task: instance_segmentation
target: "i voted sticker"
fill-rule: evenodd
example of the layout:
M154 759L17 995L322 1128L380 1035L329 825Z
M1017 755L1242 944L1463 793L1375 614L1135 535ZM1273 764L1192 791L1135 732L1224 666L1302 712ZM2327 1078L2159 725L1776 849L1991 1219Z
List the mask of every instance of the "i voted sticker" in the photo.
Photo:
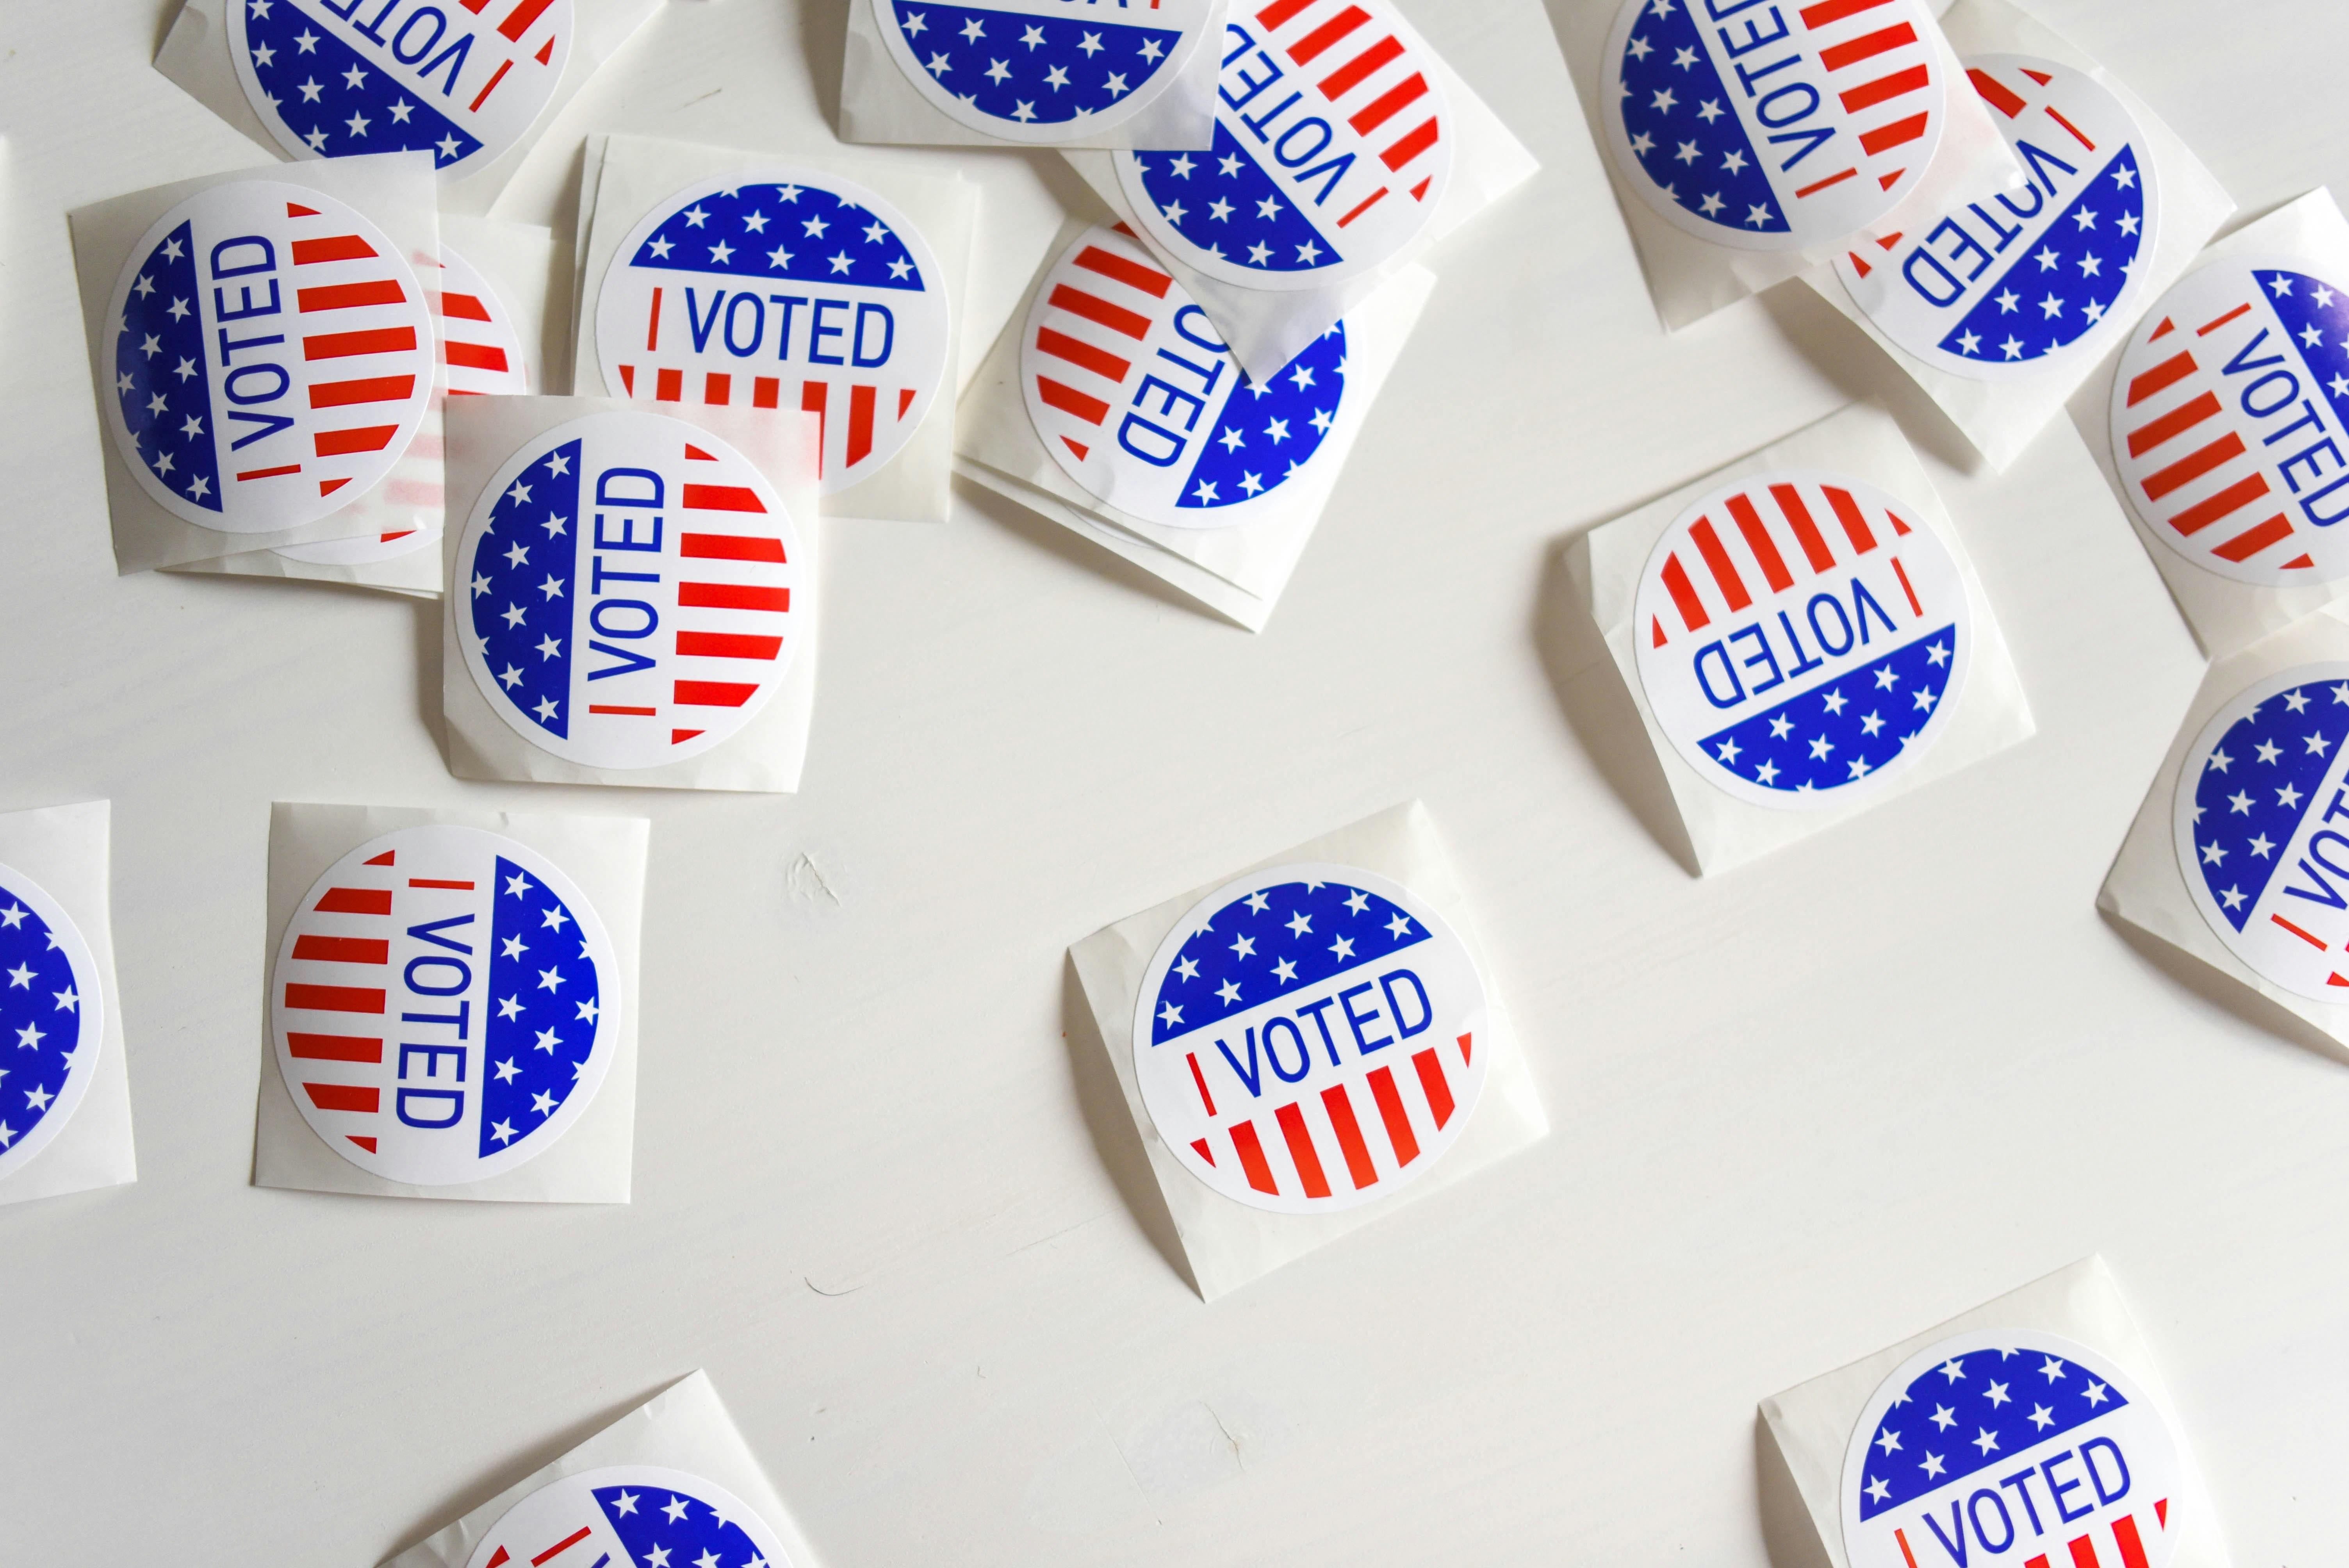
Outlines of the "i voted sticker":
M23 1168L54 1140L76 1112L97 1069L102 1047L105 1001L93 954L69 915L44 889L20 872L0 864L0 1180Z
M1794 250L1847 236L1890 212L1920 181L1944 134L1948 92L1931 14L1915 0L1626 0L1605 53L1602 121L1621 174L1651 209L1683 232L1720 243L1751 250Z
M1347 413L1346 330L1340 323L1264 383L1252 382L1230 355L1204 310L1127 234L1095 227L1064 252L1036 293L1022 348L1022 388L1039 437L1064 471L1086 490L1126 513L1166 527L1213 528L1240 525L1278 508Z
M1489 1065L1485 986L1465 947L1436 912L1399 883L1358 868L1300 862L1238 879L1203 900L1167 935L1145 973L1134 1026L1134 1065L1143 1099L1164 1142L1186 1169L1219 1193L1253 1207L1285 1213L1330 1212L1372 1201L1423 1174L1452 1148L1475 1110Z
M951 311L943 273L922 236L896 210L869 191L836 178L769 168L682 191L645 216L615 255L600 295L595 337L605 385L635 399L810 411L821 418L823 489L834 493L874 474L904 448L935 404L951 346Z
M2067 1339L2043 1332L1990 1330L1947 1339L1907 1361L1874 1392L1853 1431L1839 1488L1842 1539L1850 1568L1963 1568L1979 1563L2059 1563L2076 1568L2165 1568L2174 1554L2178 1529L2180 1460L2165 1416L2134 1380L2101 1355Z
M325 158L398 151L429 151L444 180L473 172L516 144L545 109L562 76L574 32L573 0L228 0L229 51L247 98L273 138L293 158Z
M793 522L769 480L731 447L695 427L657 413L630 410L589 415L535 438L509 458L476 505L456 554L461 587L453 603L467 665L482 696L513 731L550 753L583 766L635 769L701 755L749 725L782 682L796 653L805 592Z
M1839 806L1863 796L1914 762L1939 737L1962 687L1973 637L1963 581L1950 550L1912 508L1865 481L1820 470L1785 470L1724 485L1687 509L1656 544L1635 596L1637 666L1654 718L1683 758L1713 785L1749 803L1798 810Z
M2300 258L2268 257L2212 263L2174 286L2134 329L2121 360L2112 402L2112 447L2126 494L2150 532L2194 564L2236 581L2267 586L2333 581L2349 571L2349 532L2333 526L2349 518L2349 298L2337 281Z
M564 1477L533 1492L508 1510L474 1548L466 1568L791 1568L791 1561L771 1525L721 1487L690 1472L643 1465L603 1467Z
M616 954L597 913L561 869L534 850L491 831L445 824L399 829L349 851L306 892L285 931L272 978L271 1016L275 1054L289 1095L314 1131L343 1158L384 1180L429 1186L486 1180L536 1158L571 1129L598 1092L611 1062L622 996Z
M1337 283L1378 268L1418 238L1449 185L1455 137L1434 58L1384 0L1240 0L1226 23L1213 147L1209 152L1121 152L1115 157L1122 188L1151 241L1207 277L1259 289L1300 289Z
M2021 55L1985 55L1967 59L1968 75L2028 177L2021 191L1993 193L1942 213L1936 222L1863 242L1836 263L1846 288L1872 321L1900 347L1938 367L1981 379L2026 374L2077 352L2105 321L2127 319L2154 243L2159 203L2152 160L2141 129L2122 102L2098 80L2060 63Z
M148 495L186 522L227 532L273 532L316 522L375 487L406 450L427 410L438 362L432 322L413 273L395 246L361 213L321 192L273 181L222 183L192 195L160 220L136 246L110 302L113 396L106 399L109 425L127 466Z
M1207 0L1151 0L1146 6L1123 0L994 0L987 5L930 4L924 0L872 0L878 26L895 62L926 100L960 125L997 137L1042 145L1099 135L1131 119L1179 78L1206 39L1213 8Z

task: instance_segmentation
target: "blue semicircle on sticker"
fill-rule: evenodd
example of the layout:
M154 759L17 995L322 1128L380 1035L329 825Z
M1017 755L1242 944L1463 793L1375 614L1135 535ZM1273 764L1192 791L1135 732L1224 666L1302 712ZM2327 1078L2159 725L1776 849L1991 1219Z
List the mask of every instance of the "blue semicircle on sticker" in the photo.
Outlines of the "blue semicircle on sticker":
M967 5L898 4L897 25L917 62L941 87L989 118L1024 124L1057 124L1104 110L1126 100L1166 64L1181 41L1180 30L1068 17L1050 17Z
M1154 1047L1430 939L1429 929L1387 898L1342 883L1299 882L1262 887L1226 904L1185 943L1154 997Z
M57 941L47 923L4 885L0 885L0 972L6 979L0 986L0 1047L5 1049L9 1080L6 1104L0 1107L0 1154L15 1145L50 1114L68 1078L82 1036L81 987L66 949Z
M271 0L264 5L245 0L247 50L256 78L281 119L323 158L398 151L429 151L443 170L481 150L482 143L357 52L293 0ZM439 68L453 83L471 40L470 34L462 43L452 43L439 58L419 55L419 76L429 80Z
M2064 347L2098 325L2130 282L2130 270L2144 245L2144 181L2134 147L2126 145L2043 232L2040 242L2002 273L1996 292L1987 294L1940 343L1941 350L1961 357L1992 363L2031 361ZM2037 165L2054 156L2025 141L2018 150L2041 181L2053 178ZM2015 214L2007 196L1999 197L2009 218Z
M161 484L206 510L219 513L222 508L191 222L181 222L147 256L126 297L116 347L116 392L126 428L143 463ZM270 433L274 427L263 424L259 433Z
M747 184L700 197L662 220L629 261L636 267L735 276L766 282L789 282L924 292L926 286L911 249L891 225L866 208L818 186L768 182Z
M1874 1437L1858 1501L1863 1522L1930 1494L2128 1405L2121 1392L2075 1362L2043 1351L1979 1351L1951 1358L1918 1376L1884 1416Z
M1142 152L1133 154L1146 191L1160 215L1193 245L1217 259L1260 272L1307 273L1335 265L1345 258L1218 119L1210 154Z
M1182 510L1205 510L1232 505L1278 489L1309 461L1333 427L1344 395L1347 341L1342 323L1333 326L1276 375L1261 384L1243 380L1227 399L1176 504Z
M1825 791L1863 779L1893 760L1920 734L1941 703L1955 660L1956 628L1953 624L1923 636L1773 707L1758 712L1703 739L1701 747L1714 765L1763 788L1788 792Z
M510 704L532 722L556 738L568 738L574 648L572 605L575 603L577 552L572 530L579 525L581 440L574 439L529 465L500 497L477 546L465 590L485 663ZM644 655L612 647L614 673L637 667Z
M574 913L544 883L502 855L497 861L491 936L489 1015L483 1034L485 1054L479 1153L484 1159L529 1136L551 1118L576 1088L584 1067L593 1055L601 1009L598 975Z
M2349 690L2349 682L2313 682L2269 696L2230 726L2202 763L2194 798L2199 811L2193 828L2199 869L2213 901L2238 933L2246 927L2302 823L2310 813L2322 808L2319 786L2349 732L2349 705L2335 694Z
M1652 182L1682 209L1726 228L1759 233L1787 233L1791 228L1762 162L1698 34L1692 5L1679 5L1665 8L1651 7L1634 28L1620 63L1622 119L1632 152ZM1796 164L1812 150L1806 147L1793 156Z

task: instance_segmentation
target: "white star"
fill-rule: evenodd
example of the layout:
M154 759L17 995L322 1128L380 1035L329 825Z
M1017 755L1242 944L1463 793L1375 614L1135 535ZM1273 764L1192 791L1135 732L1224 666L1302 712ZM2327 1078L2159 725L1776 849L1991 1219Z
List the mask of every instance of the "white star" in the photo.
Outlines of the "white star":
M2101 1406L2108 1397L2106 1386L2092 1380L2085 1392L2085 1398L2092 1407Z
M1749 207L1748 223L1758 227L1766 224L1769 215L1766 208L1761 204L1754 204Z
M1181 960L1175 966L1175 973L1185 980L1194 979L1197 977L1196 961L1187 957Z
M1353 946L1350 939L1340 936L1331 946L1330 950L1340 961L1353 956Z
M1158 1016L1162 1024L1171 1027L1181 1021L1181 1008L1170 1003L1164 1006Z
M296 37L295 41L299 52L305 54L314 53L317 39L316 36L310 32L305 26L305 31Z
M2035 1405L2029 1418L2039 1429L2044 1430L2054 1423L2053 1414L2049 1408L2043 1405Z
M55 1010L78 1011L78 994L71 988L65 991L53 993L55 1003Z
M459 155L461 145L453 135L450 134L443 137L436 145L443 158L453 160Z
M625 1491L613 1500L614 1511L617 1514L625 1516L633 1514L639 1498L636 1495Z
M2257 858L2270 859L2276 845L2262 833L2250 841L2249 847Z
M2062 1379L2066 1374L2062 1361L2049 1355L2044 1360L2040 1371L2052 1382Z
M1719 118L1724 111L1717 100L1707 99L1702 103L1698 111L1699 117L1709 124Z
M501 613L501 616L510 628L520 625L526 617L526 613L519 604L510 603L506 611Z
M1677 100L1671 88L1658 90L1655 96L1652 108L1658 112L1668 113L1675 107Z
M370 122L364 115L355 112L346 123L353 136L364 136Z
M556 717L559 710L559 705L550 697L543 697L535 707L534 710L539 717L543 720L552 720Z
M323 87L313 78L298 85L297 89L302 95L304 102L318 102Z
M554 1054L555 1047L561 1043L560 1037L553 1028L539 1031L536 1038L534 1047L550 1055Z
M542 592L550 599L561 596L564 590L564 584L558 577L550 574L542 586Z
M2220 894L2229 911L2240 910L2247 897L2236 888L2231 887Z
M46 1037L34 1023L27 1022L18 1032L18 1048L36 1048L40 1040Z
M415 107L403 98L394 103L388 111L394 122L398 124L408 124Z
M357 88L362 86L366 78L366 72L355 64L343 76L348 88Z
M33 973L30 967L20 963L19 967L7 972L12 988L28 988Z
M1010 72L1005 60L998 59L992 61L988 70L983 74L999 85L1009 77Z
M549 1114L555 1105L554 1096L551 1092L541 1091L533 1097L533 1111L542 1116Z
M2092 210L2084 209L2074 215L2075 222L2082 231L2093 229L2095 225L2098 214Z
M684 214L689 227L699 228L705 226L709 213L697 203Z
M1216 991L1217 996L1228 1006L1237 1000L1241 993L1237 984L1227 979Z
M1030 26L1023 33L1020 42L1031 50L1042 45L1045 41L1043 32L1040 26Z
M1922 1462L1927 1478L1941 1477L1945 1470L1945 1463L1940 1456L1928 1453Z
M1978 1437L1971 1440L1973 1446L1977 1447L1984 1457L1997 1450L1999 1446L1996 1436L1986 1429L1978 1428Z
M718 244L709 248L711 261L721 265L730 261L734 249L727 242L722 241Z
M1898 1435L1888 1427L1879 1429L1879 1436L1876 1442L1881 1452L1887 1455L1900 1450L1901 1445Z
M1102 43L1100 34L1091 32L1082 34L1078 47L1084 51L1090 57L1101 52L1104 46Z
M688 1506L682 1499L673 1496L670 1501L663 1506L663 1510L671 1522L679 1522L684 1519Z

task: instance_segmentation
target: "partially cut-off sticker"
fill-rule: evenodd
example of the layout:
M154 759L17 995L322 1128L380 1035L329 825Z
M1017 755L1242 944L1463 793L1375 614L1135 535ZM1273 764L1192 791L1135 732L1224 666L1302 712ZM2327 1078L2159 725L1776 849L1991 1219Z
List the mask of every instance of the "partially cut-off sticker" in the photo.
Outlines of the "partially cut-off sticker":
M2025 1568L2167 1568L2179 1535L2181 1464L2166 1418L2135 1382L2098 1353L2049 1333L1989 1330L1950 1338L1908 1360L1874 1392L1853 1431L1843 1471L1839 1507L1845 1554L1852 1568L1961 1568L1989 1562Z
M1022 347L1022 389L1040 438L1069 476L1104 502L1148 521L1172 527L1215 528L1242 524L1278 506L1284 488L1306 471L1346 412L1346 330L1339 323L1266 382L1252 382L1230 355L1206 312L1126 233L1097 227L1080 238L1056 263L1035 295Z
M36 882L12 868L0 864L0 1179L14 1174L48 1145L74 1115L97 1069L104 1031L104 996L93 954L70 917Z
M278 144L295 158L325 158L397 151L429 151L444 180L470 173L498 158L524 136L547 106L563 73L575 26L570 0L227 0L229 46L236 72L254 109Z
M188 523L228 532L275 532L318 521L372 489L407 449L428 407L438 361L432 321L415 275L397 249L365 216L333 198L295 184L256 181L224 183L191 195L156 223L133 251L110 303L114 382L108 419L127 466L150 497Z
M544 1152L574 1125L599 1089L611 1060L621 995L615 952L596 913L563 872L537 851L491 831L447 824L403 828L350 851L307 892L288 926L272 975L271 1016L275 1052L288 1094L315 1132L338 1154L378 1178L419 1185L445 1185L492 1178Z
M1826 809L1860 799L1910 765L1938 738L1961 692L1973 637L1963 581L1950 550L1913 508L1862 480L1821 470L1785 470L1725 484L1688 508L1657 543L1636 593L1635 643L1641 686L1659 725L1682 756L1709 781L1743 801L1783 809Z
M1206 0L1149 0L1147 6L1123 0L993 0L986 5L932 4L923 0L872 0L875 19L895 62L926 100L960 125L1005 139L1040 144L1071 141L1103 133L1131 119L1178 79L1205 41L1211 7Z
M806 411L822 420L822 488L834 493L872 476L897 454L929 414L942 382L951 338L951 310L943 273L922 235L894 208L868 190L834 177L770 167L682 191L647 214L613 257L596 311L596 344L605 383L617 394L643 400Z
M643 1464L600 1468L564 1477L518 1501L492 1528L468 1558L467 1568L792 1568L792 1562L771 1527L752 1510L713 1482L687 1472Z
M1621 174L1652 210L1686 233L1749 250L1795 250L1848 235L1886 215L1914 189L1940 145L1950 89L1935 44L1938 25L1920 0L1625 0L1605 56L1601 120Z
M2194 564L2236 581L2272 587L2332 581L2349 572L2349 532L2333 526L2349 519L2349 294L2302 259L2271 257L2217 262L2187 277L2159 300L2133 332L2119 366L2112 403L2112 448L2126 495L2150 532Z
M1423 44L1412 40L1387 0L1241 0L1227 21L1213 148L1209 152L1121 152L1115 156L1122 187L1153 242L1208 277L1258 289L1305 289L1337 283L1372 271L1402 252L1423 232L1449 183L1456 136L1435 66Z
M1854 300L1898 346L1940 369L1984 379L2032 373L2078 350L2106 319L2127 319L2154 245L2159 207L2156 174L2141 128L2109 88L2063 64L2022 55L1983 55L1967 59L1968 75L2029 179L2023 191L1985 195L1908 231L1859 241L1837 262L1837 270Z
M2174 796L2174 836L2180 870L2197 909L2227 948L2266 981L2316 1002L2349 1003L2349 663L2304 665L2268 677L2240 694L2209 721L2186 757Z
M594 413L534 438L507 459L475 507L456 554L460 584L454 606L467 664L485 700L517 734L550 753L585 767L648 768L709 751L746 727L781 684L798 649L798 614L807 592L793 521L767 478L733 448L691 425L651 411Z
M1433 909L1400 884L1356 867L1309 863L1285 865L1239 879L1203 899L1166 937L1145 974L1135 1021L1135 1072L1144 1103L1162 1139L1185 1168L1219 1193L1252 1207L1285 1213L1328 1212L1371 1202L1423 1175L1450 1150L1474 1113L1490 1063L1485 986L1464 945Z

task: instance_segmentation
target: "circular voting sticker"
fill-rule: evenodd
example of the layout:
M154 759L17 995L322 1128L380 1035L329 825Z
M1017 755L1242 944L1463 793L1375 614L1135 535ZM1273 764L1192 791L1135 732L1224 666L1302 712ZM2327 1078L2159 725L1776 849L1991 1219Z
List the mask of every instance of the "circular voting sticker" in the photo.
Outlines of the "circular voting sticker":
M1640 682L1657 722L1681 755L1710 782L1749 803L1796 810L1845 805L1908 767L1938 738L1961 689L1971 649L1971 614L1962 579L1949 549L1909 507L1864 481L1813 470L1784 470L1723 485L1686 510L1656 544L1636 593L1634 633Z
M115 396L106 400L109 425L126 464L148 495L186 522L229 532L274 532L318 521L372 489L409 449L433 390L437 360L433 325L414 275L393 244L359 212L311 189L269 181L227 182L198 192L164 215L138 244L116 287L111 307Z
M871 0L880 31L897 67L933 106L964 127L1015 141L1047 144L1086 139L1125 122L1177 80L1204 41L1215 8L1206 0L1154 0L1146 9L1111 0L995 0L986 5L929 4L923 0Z
M1851 1568L1955 1568L1963 1563L2057 1563L2068 1568L2166 1568L2175 1552L2181 1465L2165 1418L2136 1384L2103 1357L2068 1340L2044 1333L1986 1331L1947 1339L1903 1364L1872 1396L1854 1429L1843 1470L1839 1501L1843 1543Z
M1069 477L1109 505L1149 522L1185 529L1240 525L1281 506L1345 413L1347 339L1343 324L1336 325L1266 383L1252 383L1228 353L1204 310L1128 236L1095 227L1064 252L1036 294L1022 349L1022 389L1039 437Z
M562 871L536 851L494 832L429 824L398 830L350 851L307 892L285 931L274 970L270 1009L276 1057L289 1095L315 1132L345 1159L382 1179L427 1186L476 1181L504 1173L544 1151L568 1130L597 1093L612 1059L620 995L616 954L595 911Z
M1371 1201L1424 1173L1454 1145L1476 1107L1489 1060L1484 985L1464 945L1433 910L1396 882L1354 867L1295 863L1252 874L1209 894L1170 932L1145 973L1134 1026L1136 1078L1159 1135L1185 1168L1219 1193L1253 1207L1287 1213L1330 1212Z
M1753 250L1795 250L1849 235L1891 211L1918 183L1940 142L1948 93L1934 20L1922 0L1625 0L1605 54L1603 100L1616 108L1600 116L1619 171L1651 208L1683 232L1720 243Z
M2349 532L2333 526L2349 518L2349 293L2298 259L2258 258L2216 261L2180 282L2134 328L2121 360L2111 403L2113 454L2130 503L2151 533L2198 566L2240 582L2272 587L2333 580L2349 572Z
M643 1465L599 1468L564 1477L533 1492L508 1510L475 1547L466 1568L527 1568L535 1563L564 1568L791 1568L791 1561L771 1525L724 1489L688 1472Z
M93 954L69 916L41 887L16 870L0 864L0 1173L10 1176L36 1157L72 1118L96 1071L103 1040L104 996Z
M571 0L227 0L229 50L247 98L276 143L296 159L411 150L430 151L443 178L471 173L515 145L546 108L563 74L574 27Z
M599 297L595 339L606 387L636 399L812 411L821 419L823 490L834 493L872 475L895 457L927 417L944 377L951 339L951 311L943 273L918 231L879 196L844 181L768 168L681 191L645 217L615 255Z
M1849 294L1898 346L1939 368L1980 379L2031 373L2079 349L2106 320L2127 321L2153 247L2158 208L2154 168L2140 129L2120 100L2095 78L2055 62L2018 55L1986 55L1968 59L1968 74L2029 179L2022 191L1985 196L1900 232L1857 243L1835 264Z
M2270 676L2238 695L2210 719L2186 757L2174 796L2174 836L2181 872L2198 910L2226 947L2263 979L2303 997L2328 1003L2349 1002L2349 836L2339 830L2349 823L2349 663L2305 665Z
M1121 186L1152 242L1209 278L1260 289L1303 289L1339 282L1377 268L1421 235L1449 183L1455 136L1435 58L1404 27L1387 0L1245 0L1227 20L1213 147L1209 152L1121 152L1115 156Z
M509 458L476 504L456 554L461 589L452 603L468 666L485 700L517 734L548 752L582 766L636 769L703 754L745 727L781 685L797 651L794 593L806 594L792 521L767 478L734 449L695 427L650 411L590 414L535 438Z

